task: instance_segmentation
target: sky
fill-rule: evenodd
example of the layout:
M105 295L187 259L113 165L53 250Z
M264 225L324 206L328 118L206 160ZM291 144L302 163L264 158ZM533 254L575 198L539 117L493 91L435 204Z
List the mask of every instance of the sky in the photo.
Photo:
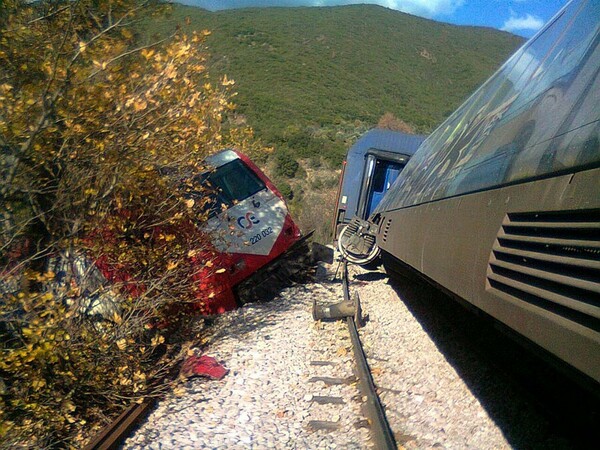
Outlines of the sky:
M374 4L439 21L462 25L486 26L510 32L528 38L532 36L566 4L568 0L177 0L181 3L203 7L212 11L226 9L249 7L278 6L331 6L364 3Z

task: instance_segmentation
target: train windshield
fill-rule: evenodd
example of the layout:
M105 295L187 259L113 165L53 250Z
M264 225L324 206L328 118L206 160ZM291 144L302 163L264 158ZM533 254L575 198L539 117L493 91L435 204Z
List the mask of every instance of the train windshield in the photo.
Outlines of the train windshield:
M202 175L199 180L203 187L208 188L211 192L211 197L206 209L209 209L211 217L215 215L218 211L227 209L266 188L261 179L254 173L239 159L236 159L210 172Z

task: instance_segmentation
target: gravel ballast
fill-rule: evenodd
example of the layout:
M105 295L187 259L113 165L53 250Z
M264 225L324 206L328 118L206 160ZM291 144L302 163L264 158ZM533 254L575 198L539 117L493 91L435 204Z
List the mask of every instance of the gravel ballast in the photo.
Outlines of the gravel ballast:
M314 282L291 286L271 302L251 304L218 318L208 331L205 353L217 359L231 371L221 380L193 379L187 381L183 395L168 395L123 446L127 449L184 449L215 448L364 449L373 448L361 412L360 397L353 375L352 352L345 321L314 323L311 313L313 299L329 304L341 300L341 284L323 278ZM509 383L498 381L494 368L480 363L480 359L461 338L449 333L444 339L452 340L450 352L435 327L443 329L449 325L435 325L433 319L426 319L415 304L419 289L405 290L409 302L401 301L399 294L403 292L381 272L366 272L358 268L351 268L351 290L359 292L367 322L360 334L390 424L400 448L496 449L511 448L570 448L566 441L553 433L548 424ZM314 377L332 377L348 382L340 385L328 385ZM334 397L337 404L319 404L318 397Z
M343 322L315 323L310 312L314 296L322 300L337 301L337 292L317 283L298 285L284 290L279 297L268 303L251 304L220 317L210 331L207 353L225 365L230 371L221 381L211 381L198 378L187 381L185 394L179 396L171 395L161 401L149 418L125 444L125 448L180 448L184 449L213 448L227 449L246 448L344 448L355 449L368 448L368 430L354 426L361 416L355 383L329 386L322 381L309 381L315 377L329 377L337 379L350 379L352 375L352 361L349 341ZM314 397L332 397L343 400L344 404L318 404ZM315 420L336 428L336 431L316 430L310 426ZM328 365L317 365L327 361Z

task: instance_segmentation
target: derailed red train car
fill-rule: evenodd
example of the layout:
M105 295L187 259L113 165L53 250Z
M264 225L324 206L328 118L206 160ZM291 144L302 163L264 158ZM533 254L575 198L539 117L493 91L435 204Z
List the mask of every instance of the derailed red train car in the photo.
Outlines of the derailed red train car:
M214 265L199 272L196 276L201 287L211 291L211 297L204 299L203 312L209 314L221 313L235 308L238 303L235 292L237 287L259 270L272 263L297 244L301 237L301 231L291 218L283 196L265 174L245 155L237 151L228 149L206 158L207 165L213 169L195 177L193 182L214 192L209 205L209 218L202 228L212 236L212 242L217 252Z
M305 239L291 217L283 196L269 179L246 155L234 150L227 149L206 158L206 171L180 179L175 182L191 185L192 189L182 189L184 196L204 206L209 219L196 224L197 232L209 236L210 246L190 257L187 263L192 265L197 302L183 307L187 312L190 305L195 312L208 315L221 313L234 309L244 301L261 300L257 294L256 284L269 285L272 273L282 268L279 262L290 254L296 256L297 251L304 251ZM110 292L105 295L92 295L85 303L86 314L111 317L113 311L119 309L116 291L100 289L101 285L118 285L130 295L137 296L145 292L145 287L131 278L126 267L121 266L106 255L94 256L78 252L71 254L65 252L49 259L47 270L56 274L57 284L77 285L87 292ZM1 282L0 292L13 292L17 287ZM109 232L100 239L112 239L113 235ZM240 291L242 287L247 295L241 298Z

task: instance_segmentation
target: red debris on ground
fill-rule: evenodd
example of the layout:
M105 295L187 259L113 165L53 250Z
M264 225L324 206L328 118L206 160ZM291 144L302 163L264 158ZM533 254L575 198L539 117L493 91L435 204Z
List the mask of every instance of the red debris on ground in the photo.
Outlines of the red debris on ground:
M191 356L184 361L181 371L181 375L187 378L194 376L204 376L212 379L219 380L223 378L229 371L214 358L206 355L200 356Z

